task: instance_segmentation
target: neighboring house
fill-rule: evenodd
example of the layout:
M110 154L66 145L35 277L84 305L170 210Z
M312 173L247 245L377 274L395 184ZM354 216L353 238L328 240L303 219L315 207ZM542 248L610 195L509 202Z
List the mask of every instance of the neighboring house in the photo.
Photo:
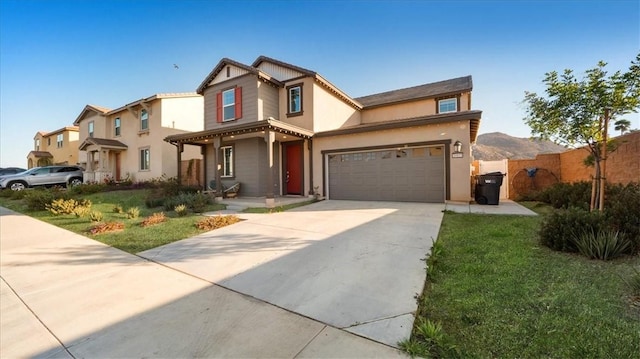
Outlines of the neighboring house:
M471 145L476 139L482 111L471 110L472 80L469 76L356 98L352 98L315 72L270 58L262 56L249 66L224 57L196 90L204 96L204 131L168 136L165 140L177 145L198 145L204 147L206 182L217 179L218 192L222 183L241 182L241 196L266 196L267 207L272 205L274 196L318 194L330 199L436 202L471 200Z
M203 97L195 93L180 93L176 94L157 94L125 105L113 110L87 104L74 123L80 130L79 159L81 165L85 167L84 182L130 179L137 181L145 181L163 176L175 178L178 174L178 165L175 160L177 148L162 140L166 137L191 131L203 130ZM199 147L187 146L181 157L186 160L202 157Z
M27 167L30 168L55 164L58 165L77 164L78 160L79 130L78 126L68 126L48 133L42 132L38 132L34 137L34 150L30 152L27 157Z

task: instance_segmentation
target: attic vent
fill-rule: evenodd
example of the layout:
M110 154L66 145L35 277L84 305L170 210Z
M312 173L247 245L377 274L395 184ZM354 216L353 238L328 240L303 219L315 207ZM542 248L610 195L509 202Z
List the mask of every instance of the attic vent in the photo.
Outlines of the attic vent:
M230 68L228 65L226 68L226 76L229 77L230 77Z

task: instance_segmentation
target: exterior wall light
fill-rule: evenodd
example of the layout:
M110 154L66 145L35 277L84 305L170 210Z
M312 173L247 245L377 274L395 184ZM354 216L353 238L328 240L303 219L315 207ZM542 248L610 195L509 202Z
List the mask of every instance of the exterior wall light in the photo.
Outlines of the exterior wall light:
M463 158L462 145L461 141L458 140L453 144L454 150L452 154L452 157L457 158Z

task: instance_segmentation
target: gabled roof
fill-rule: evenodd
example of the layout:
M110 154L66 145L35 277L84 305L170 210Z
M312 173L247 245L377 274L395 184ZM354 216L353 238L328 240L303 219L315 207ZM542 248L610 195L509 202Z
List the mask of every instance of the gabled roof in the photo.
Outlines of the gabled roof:
M127 149L128 146L119 141L110 139L98 138L92 137L88 137L79 147L80 150L85 150L88 146L93 145L104 147L119 149Z
M89 104L84 107L84 108L80 114L76 119L73 124L76 126L79 124L81 120L85 118L88 114L92 112L100 115L104 115L110 111L110 109L103 107Z
M105 115L112 115L132 107L139 105L143 103L147 103L151 102L155 100L173 98L197 97L201 96L194 92L186 92L184 93L158 93L151 96L134 101L113 110L108 111Z
M208 85L222 70L225 66L230 65L243 69L248 72L276 85L282 88L283 84L271 76L254 67L246 65L228 58L222 58L219 62L209 74L198 87L196 91L198 94L202 94L204 90Z
M448 96L453 95L472 90L472 76L466 76L457 78L401 89L356 98L365 108L369 108L414 100Z
M283 67L291 69L312 77L318 74L314 71L310 70L294 65L272 58L266 56L260 55L254 62L251 66L255 68L259 67L262 62L269 62L277 65Z
M330 82L314 71L294 65L272 58L265 56L259 56L252 65L253 67L257 67L264 62L269 62L281 67L288 68L301 73L306 76L314 78L315 81L330 92L356 109L361 109L362 105Z

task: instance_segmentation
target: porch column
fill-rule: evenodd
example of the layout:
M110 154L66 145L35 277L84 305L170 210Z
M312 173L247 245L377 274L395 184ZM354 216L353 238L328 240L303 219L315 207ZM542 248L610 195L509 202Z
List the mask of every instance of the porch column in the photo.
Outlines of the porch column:
M200 147L201 153L203 160L203 171L204 173L203 178L204 182L202 185L204 191L206 191L208 187L207 178L207 172L208 168L207 163L208 160L207 155L207 145L204 145Z
M316 195L316 192L314 188L313 175L313 150L312 141L310 138L305 140L307 142L307 146L309 154L308 156L309 158L309 192L308 190L309 195Z
M221 201L223 198L222 184L221 181L220 168L219 153L221 145L221 137L213 137L214 157L214 173L215 173L214 177L216 182L215 197L216 201Z
M182 180L181 165L181 154L183 150L183 144L179 143L177 145L176 143L177 155L177 178L178 186L182 184L181 178Z
M273 147L275 140L275 133L267 130L264 137L267 147L267 162L268 166L267 177L266 202L266 208L275 208L274 183L274 154Z

